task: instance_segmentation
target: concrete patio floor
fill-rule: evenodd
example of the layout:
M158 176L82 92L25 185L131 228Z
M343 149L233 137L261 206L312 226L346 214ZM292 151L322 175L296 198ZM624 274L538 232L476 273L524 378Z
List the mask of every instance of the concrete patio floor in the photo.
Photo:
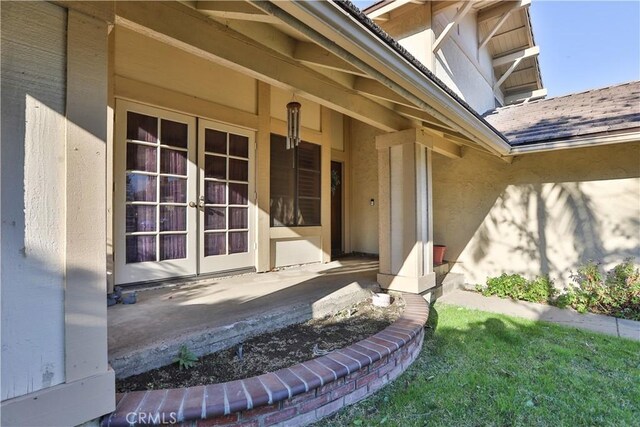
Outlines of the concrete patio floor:
M227 278L211 278L180 285L138 291L138 302L132 306L119 304L108 308L108 328L109 360L118 377L125 377L171 363L183 343L198 356L236 345L251 336L325 315L350 305L368 296L379 287L376 281L378 261L373 258L344 258L327 264L315 264L266 273L241 275Z

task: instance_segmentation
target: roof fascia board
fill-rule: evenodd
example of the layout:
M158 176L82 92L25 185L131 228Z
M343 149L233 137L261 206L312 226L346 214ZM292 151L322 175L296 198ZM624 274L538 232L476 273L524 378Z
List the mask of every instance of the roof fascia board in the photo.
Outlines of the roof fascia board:
M449 118L454 116L454 121L468 136L482 145L501 155L508 155L511 147L501 136L494 131L418 69L399 53L351 16L332 1L298 1L294 2L274 2L274 6L310 26L323 35L329 33L334 37L330 41L340 46L348 46L351 53L358 52L358 57L368 56L370 61L375 62L379 70L386 70L382 75L387 77L382 83L392 86L404 95L419 99L424 108L433 109L430 104L438 105L442 109L438 113ZM403 81L406 86L398 84L398 80ZM331 50L333 46L327 45L327 49ZM359 68L358 64L353 64Z
M597 135L582 137L577 137L555 141L519 146L514 146L511 150L510 155L517 155L528 154L552 151L608 145L621 143L636 142L640 142L640 130L636 129L631 132L617 133L618 134Z

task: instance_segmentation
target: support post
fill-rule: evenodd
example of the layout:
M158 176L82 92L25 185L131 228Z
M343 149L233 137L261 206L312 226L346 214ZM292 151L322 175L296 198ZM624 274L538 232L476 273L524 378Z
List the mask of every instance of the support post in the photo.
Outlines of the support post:
M256 184L258 217L257 234L257 248L256 271L261 272L267 271L271 268L270 249L270 125L271 115L270 111L271 95L271 88L269 84L264 82L258 81L258 118L259 124L256 138L257 150L257 175L258 179Z
M434 136L423 129L409 129L404 131L385 134L376 137L376 146L378 153L380 211L379 215L380 249L380 269L377 279L381 286L386 289L415 293L422 293L435 286L435 274L433 270L432 250L433 246L433 229L431 167L431 154Z

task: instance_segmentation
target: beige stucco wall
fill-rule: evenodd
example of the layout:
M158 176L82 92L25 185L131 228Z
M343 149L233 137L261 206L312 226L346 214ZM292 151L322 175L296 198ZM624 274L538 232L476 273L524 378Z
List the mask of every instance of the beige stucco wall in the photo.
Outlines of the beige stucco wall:
M447 259L458 261L453 271L464 273L468 283L483 283L487 277L504 273L520 273L529 276L548 274L559 284L566 282L571 271L580 263L591 259L604 262L608 267L630 256L640 260L640 143L540 153L517 157L511 165L473 150L467 150L462 159L453 160L433 155L435 243L448 245Z
M251 113L257 113L257 80L176 48L121 27L116 27L114 68L117 75L151 84L160 87L169 88L175 91Z
M378 155L375 145L375 136L380 135L380 131L368 125L353 119L348 119L349 141L351 164L351 200L350 212L351 248L353 252L372 253L379 254L378 239L378 208L379 204L378 195ZM375 206L370 205L370 199L375 199Z

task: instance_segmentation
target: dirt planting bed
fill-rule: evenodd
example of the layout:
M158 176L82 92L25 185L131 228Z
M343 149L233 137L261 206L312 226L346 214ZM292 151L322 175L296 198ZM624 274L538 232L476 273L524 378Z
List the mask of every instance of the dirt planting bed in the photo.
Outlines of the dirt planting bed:
M399 318L405 308L401 295L393 295L392 303L389 307L381 308L373 306L370 298L330 316L295 325L249 339L239 346L205 356L199 359L192 368L180 370L176 363L141 374L118 380L116 386L117 392L174 388L220 383L259 375L294 365L365 339L382 330Z

